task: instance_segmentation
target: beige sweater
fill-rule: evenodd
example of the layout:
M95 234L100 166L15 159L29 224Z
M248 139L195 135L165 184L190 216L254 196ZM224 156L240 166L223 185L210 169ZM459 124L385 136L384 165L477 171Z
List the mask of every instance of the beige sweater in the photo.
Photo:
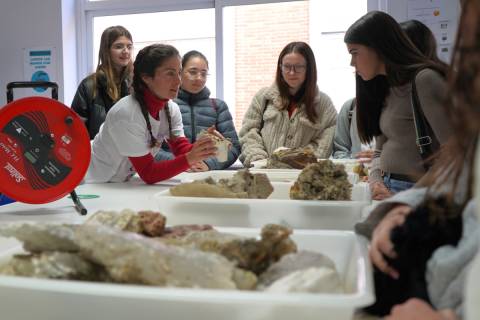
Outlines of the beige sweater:
M316 123L312 123L307 117L304 104L298 106L290 119L287 110L281 110L280 98L277 86L261 89L253 98L251 104L244 117L239 136L242 150L240 159L247 168L252 161L268 158L274 150L280 147L294 148L305 147L311 147L319 158L327 158L331 155L337 112L329 97L317 89L314 106L318 116ZM263 117L263 128L262 125L262 115Z
M383 134L376 138L375 154L370 175L370 182L382 180L381 171L390 173L408 175L418 179L425 173L421 157L415 142L416 138L411 103L411 83L403 86L392 88L386 99L386 104L380 118L380 128ZM430 69L424 69L418 73L415 81L422 110L437 139L440 144L444 144L451 134L452 130L444 108L444 102L446 94L446 82L439 73Z

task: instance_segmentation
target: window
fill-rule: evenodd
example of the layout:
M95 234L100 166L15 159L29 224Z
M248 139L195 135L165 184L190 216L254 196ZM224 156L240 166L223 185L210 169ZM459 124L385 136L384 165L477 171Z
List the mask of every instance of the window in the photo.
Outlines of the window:
M197 10L176 11L136 14L94 17L93 22L93 36L94 44L92 53L94 58L92 68L96 66L98 62L98 53L101 35L106 28L113 25L121 25L128 29L132 35L134 46L134 58L139 51L146 46L155 43L163 43L172 45L179 50L181 55L193 49L200 51L205 55L209 62L210 75L207 81L207 85L212 92L212 96L216 96L215 80L215 28L214 9L201 9ZM196 21L197 23L189 23L187 27L181 27L183 21ZM163 26L175 26L177 24L178 28L166 28Z
M209 59L210 75L207 85L212 92L212 97L224 98L230 109L238 131L241 126L243 116L249 105L254 94L262 87L271 85L274 80L277 59L282 48L290 41L304 41L310 44L314 52L317 63L319 89L329 95L339 111L344 102L355 94L353 69L349 66L350 57L343 42L344 33L350 24L367 11L367 2L372 0L299 1L249 0L226 0L220 1L208 0L166 0L162 1L140 0L133 2L122 0L84 0L82 15L85 19L86 47L90 49L87 58L82 62L88 66L81 76L93 71L97 59L100 34L106 27L119 24L125 26L132 34L134 42L134 54L146 45L157 42L169 43L175 46L182 54L192 49L201 51Z

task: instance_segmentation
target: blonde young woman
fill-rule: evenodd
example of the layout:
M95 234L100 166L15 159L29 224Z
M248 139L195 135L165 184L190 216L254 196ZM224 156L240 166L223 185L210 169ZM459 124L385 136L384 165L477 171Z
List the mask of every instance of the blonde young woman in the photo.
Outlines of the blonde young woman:
M84 79L82 81L78 87L71 106L74 111L83 119L88 130L91 140L95 137L104 121L107 113L113 105L121 98L129 94L129 87L131 83L132 65L133 67L132 56L133 45L131 33L125 28L121 26L113 26L104 30L101 37L98 61L98 64L95 72Z

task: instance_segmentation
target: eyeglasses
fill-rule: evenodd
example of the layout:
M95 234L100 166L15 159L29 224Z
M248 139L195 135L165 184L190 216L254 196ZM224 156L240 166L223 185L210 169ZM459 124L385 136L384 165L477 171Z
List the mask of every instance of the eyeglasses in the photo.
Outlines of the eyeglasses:
M284 64L280 64L280 67L283 73L289 73L293 70L294 73L302 73L306 71L306 65L294 65Z
M205 79L209 76L208 72L204 71L200 71L195 69L189 69L191 70L186 70L186 72L191 79L195 79L199 76L201 77L199 78Z

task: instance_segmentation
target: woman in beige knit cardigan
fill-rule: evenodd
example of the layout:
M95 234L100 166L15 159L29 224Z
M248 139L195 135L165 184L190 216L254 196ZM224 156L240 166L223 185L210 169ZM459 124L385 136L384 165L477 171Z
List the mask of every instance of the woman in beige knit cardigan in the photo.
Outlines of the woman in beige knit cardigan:
M291 42L279 54L275 83L272 86L259 90L254 97L245 115L239 135L242 150L240 159L247 168L253 161L266 159L279 147L295 148L306 147L312 148L318 158L327 158L331 155L337 112L329 97L317 88L317 73L314 55L310 47L305 42Z

